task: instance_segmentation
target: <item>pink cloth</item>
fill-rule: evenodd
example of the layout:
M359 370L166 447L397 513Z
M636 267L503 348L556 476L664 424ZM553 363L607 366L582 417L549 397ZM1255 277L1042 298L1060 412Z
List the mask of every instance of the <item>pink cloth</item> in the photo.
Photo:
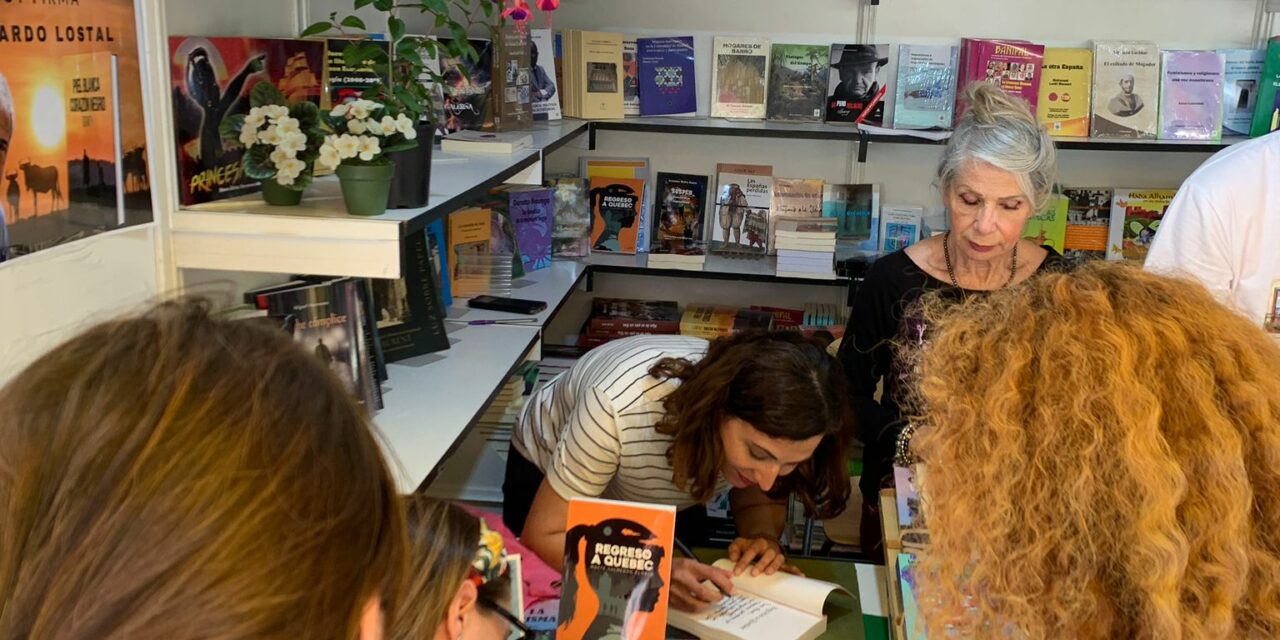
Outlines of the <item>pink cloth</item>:
M521 544L516 536L505 526L500 515L480 510L468 505L457 503L464 510L484 520L489 529L500 534L508 554L520 554L524 594L524 602L526 610L533 605L545 600L560 597L559 589L555 585L562 577L531 550Z

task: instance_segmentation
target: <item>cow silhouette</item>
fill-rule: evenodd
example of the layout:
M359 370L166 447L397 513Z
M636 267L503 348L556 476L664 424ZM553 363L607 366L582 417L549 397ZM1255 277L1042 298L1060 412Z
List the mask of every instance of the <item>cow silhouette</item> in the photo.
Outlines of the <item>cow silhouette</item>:
M19 219L20 189L17 181L18 175L16 172L5 176L8 181L7 198L9 205L10 214L15 222Z
M63 199L59 184L59 174L56 166L44 166L34 165L27 161L23 161L18 165L23 174L23 180L29 193L31 193L33 200L33 215L38 215L38 193L49 193L53 199L48 212L54 211Z
M125 182L125 193L131 193L141 191L147 188L147 163L145 147L138 146L125 153L122 159L122 165Z

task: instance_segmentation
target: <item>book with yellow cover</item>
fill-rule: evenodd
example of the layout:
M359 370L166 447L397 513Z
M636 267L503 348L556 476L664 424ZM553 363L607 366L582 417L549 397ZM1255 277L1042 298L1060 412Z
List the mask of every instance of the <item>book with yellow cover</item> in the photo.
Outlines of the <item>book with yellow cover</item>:
M490 209L472 208L451 212L448 217L448 266L451 279L451 291L454 296L469 297L487 293L490 275L483 267L490 252L492 225L492 215Z
M1067 226L1069 201L1064 195L1055 195L1041 212L1029 218L1024 227L1023 237L1030 239L1040 245L1047 245L1052 247L1060 254L1065 251L1065 239Z
M1093 69L1093 51L1082 48L1046 48L1044 56L1037 108L1038 119L1053 137L1088 137L1091 111L1091 85Z
M624 88L623 47L621 34L584 31L579 34L581 45L577 52L579 60L576 70L581 76L581 81L576 88L582 119L618 119L624 117Z
M589 498L572 498L569 502L566 526L566 544L558 626L556 636L560 640L593 640L601 638L626 638L630 640L663 640L666 636L671 565L673 557L675 506L644 504Z

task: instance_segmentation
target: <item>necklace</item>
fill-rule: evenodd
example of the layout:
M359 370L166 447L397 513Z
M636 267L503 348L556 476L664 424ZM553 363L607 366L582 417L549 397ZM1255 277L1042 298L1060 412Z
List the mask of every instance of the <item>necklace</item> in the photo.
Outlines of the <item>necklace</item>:
M953 286L959 289L960 287L957 280L949 250L950 240L950 230L944 234L944 258L950 280ZM1007 287L1013 284L1014 279L1017 272L1017 244L1015 244L1012 251L1010 272L1008 280L1003 286Z

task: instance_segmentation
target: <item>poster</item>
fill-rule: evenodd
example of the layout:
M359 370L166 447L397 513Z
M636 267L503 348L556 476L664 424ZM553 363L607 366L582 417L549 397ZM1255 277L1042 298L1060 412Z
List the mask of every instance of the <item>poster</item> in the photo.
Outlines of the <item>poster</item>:
M138 52L133 0L79 0L72 2L22 2L4 1L0 15L0 193L0 261L8 260L118 227L149 222L152 218Z

